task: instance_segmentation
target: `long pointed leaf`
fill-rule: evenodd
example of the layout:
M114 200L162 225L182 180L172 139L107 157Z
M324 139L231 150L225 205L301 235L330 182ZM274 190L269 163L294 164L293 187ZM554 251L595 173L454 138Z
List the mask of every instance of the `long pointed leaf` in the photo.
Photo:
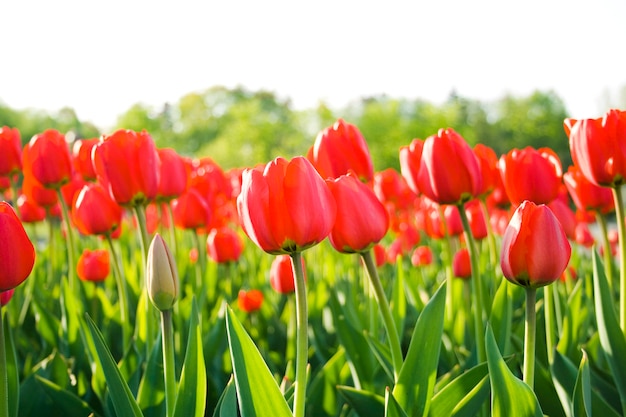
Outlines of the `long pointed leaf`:
M591 396L591 389L589 364L586 352L583 350L583 357L581 361L578 374L575 385L572 408L574 417L587 417L592 416L591 407L592 403Z
M339 392L345 399L348 403L360 417L381 416L384 411L384 398L372 392L353 388L348 386L338 386L337 388Z
M393 396L392 392L387 388L385 394L385 417L408 417L404 410L400 406Z
M3 325L5 346L6 364L6 371L8 387L9 413L10 417L17 417L18 413L19 395L20 390L19 371L14 343L13 340L11 325L7 314L0 315L0 319L4 320Z
M407 354L399 375L398 380L392 392L399 405L412 417L419 417L427 415L435 384L443 330L445 300L446 288L444 283L435 293L420 315L415 326Z
M228 338L241 415L243 417L265 417L270 409L272 417L291 417L291 411L268 367L253 341L239 322L231 308L227 307L226 321Z
M482 405L489 397L490 389L487 363L481 363L462 374L450 382L433 397L429 414L432 417L442 416L471 417L476 416Z

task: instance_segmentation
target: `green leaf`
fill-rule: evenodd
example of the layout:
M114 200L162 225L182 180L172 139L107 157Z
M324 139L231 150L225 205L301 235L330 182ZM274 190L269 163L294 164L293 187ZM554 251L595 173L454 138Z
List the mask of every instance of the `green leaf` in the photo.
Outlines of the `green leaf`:
M383 415L385 407L384 404L385 401L383 397L369 391L360 390L349 386L337 386L338 391L346 401L358 415L360 417L378 417Z
M511 336L512 321L513 313L512 298L509 293L510 284L507 279L502 279L500 285L497 290L494 299L489 321L491 325L499 348L501 352L508 352Z
M162 346L160 332L154 344L147 362L139 387L137 397L137 402L139 406L143 411L146 417L154 416L159 417L165 414L165 392L163 371L162 362Z
M324 365L320 371L316 373L308 387L307 394L306 414L311 416L328 417L335 416L339 403L336 387L344 383L347 366L344 350L340 347L335 355L332 356Z
M397 331L397 334L401 336L404 332L404 323L407 313L407 304L404 286L404 275L403 268L401 267L396 269L397 273L393 285L390 302L390 306L394 323Z
M121 373L110 352L106 345L102 335L91 318L86 314L86 319L97 354L97 358L104 373L112 402L116 411L117 415L130 416L143 416L143 415L128 386L122 377Z
M592 416L591 409L592 404L591 395L591 382L588 358L586 353L583 349L583 356L580 365L575 385L572 404L573 412L573 416L578 417L588 417Z
M382 343L374 338L368 333L364 333L364 335L372 353L373 353L375 357L389 379L390 384L393 383L394 377L393 372L393 368L391 356L388 344Z
M3 327L6 362L6 371L8 387L9 412L9 416L13 417L17 417L18 413L19 396L20 388L19 371L17 359L10 321L8 320L8 313L3 315Z
M231 378L228 382L226 386L219 399L213 414L213 417L228 417L235 416L239 415L238 411L237 402L237 396L236 387L232 375Z
M37 381L43 388L46 393L51 399L55 405L55 409L67 416L84 416L91 415L93 411L88 404L72 392L63 389L53 382L38 375L33 375Z
M193 297L191 313L189 319L189 334L187 344L187 349L184 362L176 400L174 416L188 417L195 416L199 417L204 416L207 392L207 386L206 371L202 346L201 327L199 323L197 307L195 299Z
M492 331L491 327L487 326L485 340L492 394L492 413L493 417L543 417L543 413L536 397L532 389L525 383L516 377L509 369L505 362L502 358Z
M407 415L403 409L400 406L393 396L389 388L387 388L385 394L385 417L407 417Z
M610 290L607 282L602 264L595 250L592 254L596 315L598 331L601 345L605 353L606 358L612 373L623 406L626 405L626 340L618 322Z
M434 389L437 373L437 368L441 345L443 329L445 301L446 287L444 283L435 293L421 313L416 323L406 357L399 374L398 380L393 390L393 395L403 410L407 411L408 415L412 417L419 417L427 415Z
M482 405L489 397L490 389L487 363L482 363L477 365L460 375L450 382L435 395L432 399L429 415L433 417L443 416L470 417L477 416Z
M240 324L231 308L227 306L227 312L226 321L228 338L240 410L242 417L258 417L267 415L268 410L272 410L272 417L291 417L292 413L276 382L256 346L241 324Z

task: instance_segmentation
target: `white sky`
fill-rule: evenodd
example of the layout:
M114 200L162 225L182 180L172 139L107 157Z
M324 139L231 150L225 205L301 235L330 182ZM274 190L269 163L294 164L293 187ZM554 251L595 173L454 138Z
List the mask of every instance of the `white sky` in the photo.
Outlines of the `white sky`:
M221 85L274 91L280 98L291 98L296 108L312 108L322 99L336 108L362 96L385 93L393 97L420 98L440 104L454 88L460 96L482 100L498 99L506 92L525 95L536 89L554 89L564 100L572 118L599 117L605 110L607 93L615 100L626 85L626 0L528 0L524 1L490 0L341 1L235 0L174 1L8 0L0 3L0 101L16 109L33 108L55 111L66 105L75 109L81 120L90 120L105 130L114 124L117 116L137 102L160 106L166 101L174 102L187 93Z

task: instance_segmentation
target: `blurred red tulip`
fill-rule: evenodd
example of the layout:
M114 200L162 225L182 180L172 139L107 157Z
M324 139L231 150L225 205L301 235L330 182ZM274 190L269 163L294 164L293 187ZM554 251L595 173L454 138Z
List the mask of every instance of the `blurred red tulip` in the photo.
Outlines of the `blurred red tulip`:
M373 165L368 146L362 134L356 126L340 119L331 126L321 131L317 136L314 144L307 154L307 158L317 170L323 179L336 178L346 174L351 170L357 175L360 180L367 182L373 179Z
M24 148L22 154L22 163L24 171L24 176L33 176L43 187L47 188L58 189L71 180L73 172L72 160L67 143L63 134L53 129L48 129L41 133L34 136Z
M574 203L579 210L584 211L592 211L604 214L612 212L615 208L613 194L610 188L597 185L587 179L577 165L571 165L563 176L563 181Z
M34 265L35 259L35 252L34 247L25 230L21 222L18 218L13 208L7 202L0 202L0 236L3 236L0 240L0 291L6 291L14 288L20 285L30 274Z
M174 224L178 227L184 229L196 229L204 227L208 225L211 217L211 213L208 205L204 197L194 188L190 188L179 197L171 202Z
M0 176L9 176L21 172L22 168L22 153L21 136L18 129L5 126L0 128Z
M298 252L317 244L326 238L332 229L336 214L336 203L327 185L308 160L302 157L296 157L290 161L279 157L267 164L264 170L256 169L248 169L243 172L242 190L237 200L237 205L240 222L245 232L255 244L268 253L275 254Z
M189 174L185 163L183 159L174 149L168 148L157 149L159 160L159 166L160 172L157 196L157 200L162 201L169 201L180 196L187 188Z
M411 262L413 266L417 267L431 265L433 261L433 256L432 249L426 245L416 247L411 256Z
M73 162L75 171L79 173L85 181L95 181L97 177L92 160L92 152L94 147L100 142L99 138L91 138L89 139L84 139L75 141L72 148Z
M32 201L27 198L26 195L23 194L18 197L17 204L19 210L19 214L20 218L23 223L36 223L45 220L46 216L46 209Z
M453 258L453 273L455 277L465 279L470 279L472 275L471 266L471 262L469 252L467 248L462 248L456 252Z
M418 182L418 176L424 143L423 140L416 138L409 145L401 147L399 153L400 166L402 175L410 189L418 196L420 193Z
M295 285L292 262L290 255L277 255L271 264L270 273L270 283L273 289L279 293L284 294L294 293L295 289ZM304 261L304 257L300 257L302 264L302 268L304 275L305 280L306 278L306 271Z
M500 172L498 166L498 158L494 150L489 146L479 143L474 146L473 150L479 161L482 178L482 185L479 194L481 196L486 196L496 189L501 182Z
M77 267L77 274L81 280L85 281L100 282L104 281L108 276L110 272L110 263L109 252L103 249L99 249L93 250L85 249L78 260Z
M247 313L251 313L260 309L262 305L264 297L262 292L257 289L252 289L247 291L245 290L240 290L238 294L238 305L241 310Z
M537 204L546 204L553 200L557 197L561 183L562 173L561 162L555 152L548 148L535 149L531 147L521 149L514 149L501 157L499 163L503 184L510 201L516 206L526 199Z
M22 184L22 192L27 198L29 200L40 206L47 208L51 208L59 203L58 193L51 189L46 188L40 183L37 180L33 175L25 175Z
M13 296L14 292L14 288L9 290L3 291L0 292L0 307L6 306Z
M241 255L244 247L243 241L239 234L234 230L228 227L222 227L218 229L212 229L208 235L207 239L206 248L208 256L214 261L218 263L223 263L237 261Z
M574 164L578 166L585 177L591 182L597 185L614 187L623 184L626 179L626 111L611 109L602 118L577 120L573 119L564 119L564 129L569 138L570 150Z
M89 183L82 188L76 195L72 203L71 215L73 222L81 234L86 235L104 235L109 234L116 230L120 225L122 221L122 208L114 201L103 187L98 183Z
M502 240L501 263L501 268L505 277L512 283L526 287L540 287L551 283L559 278L569 263L571 252L571 247L560 223L551 210L545 205L538 205L529 201L524 201L517 209L510 221Z

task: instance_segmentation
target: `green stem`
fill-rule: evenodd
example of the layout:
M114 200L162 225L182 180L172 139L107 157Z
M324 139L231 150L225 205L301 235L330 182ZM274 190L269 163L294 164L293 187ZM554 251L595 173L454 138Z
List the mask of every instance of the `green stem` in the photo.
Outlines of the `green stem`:
M488 234L487 238L491 265L495 268L498 262L497 257L497 249L495 236L493 232L493 229L489 220L489 215L486 202L484 198L480 200L480 204L483 215L487 229Z
M68 280L70 288L73 292L77 290L77 286L75 282L75 273L76 263L75 265L74 233L73 229L69 215L69 211L61 190L57 189L58 198L60 202L62 210L63 217L65 222L68 242L67 244L68 252Z
M620 322L620 326L625 336L626 336L626 240L626 229L624 221L624 206L622 196L622 190L620 185L613 188L616 213L616 220L618 227L618 232L620 256L620 298L619 302Z
M553 285L544 286L544 313L546 336L546 342L548 362L551 366L553 362L554 356L554 349L556 345L556 334L557 334L555 326L555 310L553 289Z
M173 255L176 260L178 255L177 253L178 249L177 248L177 241L176 228L174 224L173 215L173 210L170 203L166 203L167 209L167 213L169 217L169 224L170 244L171 250Z
M302 267L302 256L300 252L295 252L291 254L292 268L294 273L295 287L296 313L296 365L295 388L293 407L293 417L304 417L305 407L305 399L307 378L306 371L308 360L308 320L307 297L306 284Z
M4 332L3 317L4 313L0 307L0 417L9 417L9 409L8 405L9 401L8 394L8 376L6 362L5 340L4 336Z
M172 320L172 309L161 311L162 342L163 354L163 362L166 402L167 417L172 417L174 413L174 409L176 398L176 385L175 370L174 347L174 340Z
M483 293L482 278L479 270L478 261L478 255L475 240L473 236L467 215L463 204L459 204L458 208L463 225L467 246L470 257L471 270L472 276L471 280L472 288L472 302L474 305L474 327L476 342L478 363L486 361L485 346L485 340L484 336L485 332L484 325L487 321L485 307L483 300Z
M400 341L397 329L394 322L390 307L383 288L379 278L378 272L370 250L365 252L360 253L364 261L376 299L380 308L381 314L383 319L383 323L387 331L394 371L394 381L398 382L399 373L403 363L403 358Z
M452 241L448 229L444 214L443 207L439 204L438 211L441 226L443 230L444 238L445 242L442 246L442 258L445 265L446 280L447 284L446 299L446 306L445 311L446 323L453 323L455 314L454 310L453 287L454 274L453 271L453 254Z
M128 301L125 281L123 278L117 254L110 233L105 236L109 246L113 265L113 270L117 286L120 312L120 318L123 336L123 352L126 352L130 342L130 335L131 327L128 321Z
M145 264L147 260L147 253L150 243L150 239L149 234L147 229L147 225L145 211L145 207L141 205L137 205L133 207L133 208L137 222L139 227L140 241L142 253L142 257L144 261L143 266L145 270Z
M534 388L535 354L536 322L536 314L535 310L536 298L536 289L528 287L526 289L526 306L525 329L524 354L523 373L523 381L532 388Z
M609 241L608 234L608 230L606 221L605 216L598 212L596 212L596 221L599 226L601 232L603 248L604 248L603 253L605 271L611 292L613 293L614 284L613 279L613 273L614 269L611 246Z
M196 274L196 291L203 291L204 278L206 271L206 247L202 243L198 233L196 230L193 230L193 238L195 246L198 252L198 261L196 265L200 266L199 267L199 273Z

